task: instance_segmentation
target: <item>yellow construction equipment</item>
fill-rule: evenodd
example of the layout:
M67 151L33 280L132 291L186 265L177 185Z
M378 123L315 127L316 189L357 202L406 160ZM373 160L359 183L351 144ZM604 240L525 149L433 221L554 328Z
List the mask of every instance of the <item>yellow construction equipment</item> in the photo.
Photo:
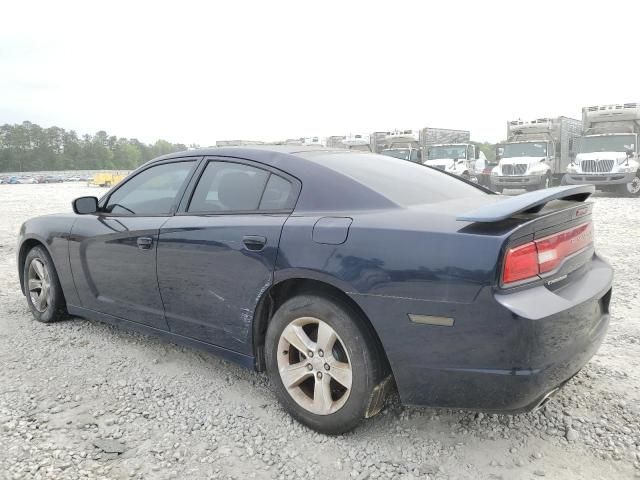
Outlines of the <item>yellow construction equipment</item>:
M127 173L123 172L115 171L113 172L101 172L97 173L89 180L88 185L91 186L110 187L118 183L126 177Z

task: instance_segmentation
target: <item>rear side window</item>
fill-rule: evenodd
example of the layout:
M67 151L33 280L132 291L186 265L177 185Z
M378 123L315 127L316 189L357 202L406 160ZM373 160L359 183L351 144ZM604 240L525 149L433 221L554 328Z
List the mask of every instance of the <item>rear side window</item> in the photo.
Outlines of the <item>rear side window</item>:
M213 161L208 163L196 187L187 211L193 213L242 212L263 210L265 211L291 209L295 201L295 193L291 182L268 171L248 165L238 163Z
M349 177L384 196L398 205L407 206L433 203L458 198L477 197L487 195L483 190L446 174L420 164L406 161L387 156L364 153L360 154L335 154L323 156L322 163L329 168Z
M294 193L292 183L277 175L271 174L268 181L263 195L259 207L260 210L280 210L289 208L293 206L294 197L292 198Z
M247 165L228 162L210 162L206 167L197 185L187 211L194 213L240 211L252 211L257 210L269 176L269 172Z

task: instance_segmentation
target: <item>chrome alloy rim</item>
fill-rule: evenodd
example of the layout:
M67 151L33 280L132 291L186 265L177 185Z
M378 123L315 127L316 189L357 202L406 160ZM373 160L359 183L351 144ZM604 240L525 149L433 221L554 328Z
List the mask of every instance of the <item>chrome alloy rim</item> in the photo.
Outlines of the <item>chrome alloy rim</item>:
M638 194L640 191L640 177L635 177L631 182L627 184L627 189L630 194Z
M51 286L49 272L42 260L36 258L31 261L28 272L28 289L32 304L38 312L42 313L46 311L50 303L50 288Z
M329 415L339 410L346 402L351 391L352 381L352 366L344 344L333 328L323 321L312 317L302 317L292 321L282 332L278 344L277 361L280 377L289 394L305 410L318 415Z

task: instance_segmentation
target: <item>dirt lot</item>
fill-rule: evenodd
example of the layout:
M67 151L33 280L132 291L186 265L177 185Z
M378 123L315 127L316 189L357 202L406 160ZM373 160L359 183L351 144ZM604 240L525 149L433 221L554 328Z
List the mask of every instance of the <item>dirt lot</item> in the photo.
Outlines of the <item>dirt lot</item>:
M16 273L15 242L20 224L31 216L69 210L71 198L103 191L79 185L0 185L0 478L142 478L149 479L180 478L328 478L533 479L538 478L615 479L640 477L640 200L596 196L595 209L597 248L616 268L611 327L604 345L590 363L541 411L519 416L498 416L446 410L403 408L393 401L380 415L349 434L335 438L319 435L293 422L277 404L264 375L247 371L206 354L91 321L76 319L52 325L35 323L20 292Z

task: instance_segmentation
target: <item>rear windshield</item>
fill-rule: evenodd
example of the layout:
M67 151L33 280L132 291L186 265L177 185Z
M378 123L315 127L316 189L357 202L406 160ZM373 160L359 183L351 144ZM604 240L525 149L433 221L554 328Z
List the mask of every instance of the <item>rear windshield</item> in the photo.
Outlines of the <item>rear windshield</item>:
M382 155L368 154L356 154L352 155L325 155L321 162L326 166L353 179L379 193L398 205L407 206L439 202L457 198L470 197L477 197L487 195L483 190L437 170L418 164Z

